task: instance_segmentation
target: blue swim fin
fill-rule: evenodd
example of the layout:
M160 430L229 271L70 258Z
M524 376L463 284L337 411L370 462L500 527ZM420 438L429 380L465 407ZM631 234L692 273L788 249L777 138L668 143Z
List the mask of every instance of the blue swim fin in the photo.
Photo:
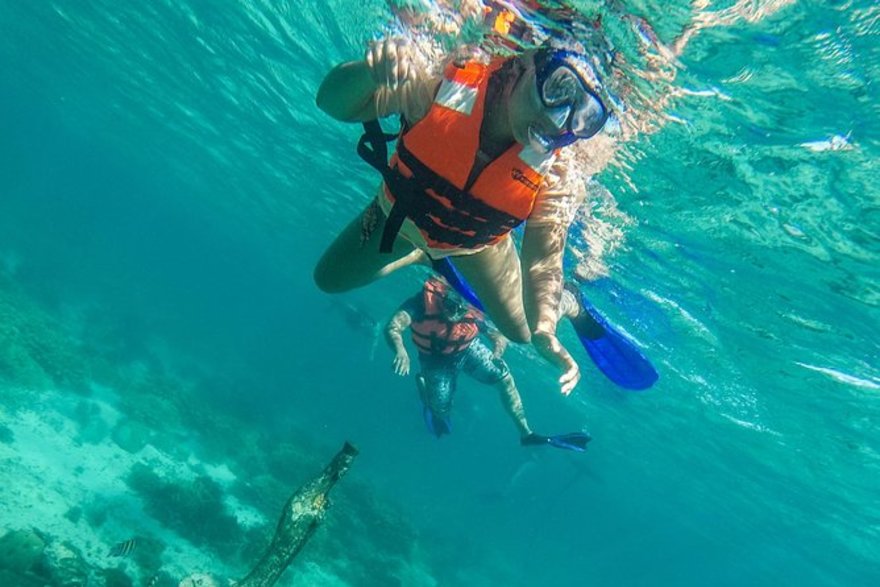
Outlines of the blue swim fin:
M484 311L482 304L474 292L468 285L463 277L448 258L444 258L436 260L432 260L432 265L435 271L445 278L450 285L469 303L480 311Z
M423 418L428 429L435 437L439 438L444 435L450 434L452 430L450 413L448 413L444 416L437 415L430 407L426 399L427 396L425 378L421 375L417 375L416 380L417 385L423 404Z
M451 422L449 416L442 417L438 416L425 404L423 407L423 415L427 428L432 434L438 438L444 435L452 433Z
M545 436L532 433L521 439L521 444L525 446L534 445L548 445L577 452L584 452L588 443L593 439L588 433L582 432L575 432L573 433L549 436Z
M630 390L645 390L652 386L657 380L659 376L656 370L634 342L608 321L586 298L581 290L571 283L566 283L565 287L575 296L581 310L578 316L570 320L580 341L595 364L609 380L621 387Z
M660 375L634 342L612 325L586 298L580 289L574 283L568 282L564 286L574 294L581 310L577 318L571 320L579 339L592 360L607 378L622 388L630 390L646 390L655 383ZM456 290L465 299L482 312L483 307L476 295L449 259L443 258L432 262L434 270L444 277Z

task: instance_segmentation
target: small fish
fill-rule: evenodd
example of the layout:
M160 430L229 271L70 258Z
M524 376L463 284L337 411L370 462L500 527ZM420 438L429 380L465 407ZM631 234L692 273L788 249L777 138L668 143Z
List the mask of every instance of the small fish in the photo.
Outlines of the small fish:
M114 545L108 554L113 557L124 557L130 554L136 547L138 543L137 538L132 538Z

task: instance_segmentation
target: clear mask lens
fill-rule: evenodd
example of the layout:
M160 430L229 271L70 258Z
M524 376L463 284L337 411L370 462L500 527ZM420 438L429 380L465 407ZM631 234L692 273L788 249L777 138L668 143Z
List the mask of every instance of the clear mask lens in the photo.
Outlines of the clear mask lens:
M604 107L598 99L591 94L587 93L584 101L578 105L574 112L571 123L571 131L576 135L584 137L592 136L601 130L607 118L607 113Z
M544 82L541 90L543 103L550 108L573 105L579 94L584 92L580 82L572 71L567 67L558 67L552 72Z
M571 106L560 106L560 107L549 109L547 112L549 118L557 129L561 131L566 129L566 124L571 114Z

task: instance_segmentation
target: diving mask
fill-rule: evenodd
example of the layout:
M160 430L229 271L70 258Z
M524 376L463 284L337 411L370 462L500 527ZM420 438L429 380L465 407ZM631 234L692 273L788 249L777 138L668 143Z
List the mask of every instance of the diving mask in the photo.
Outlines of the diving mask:
M448 292L447 293L443 300L443 306L445 314L450 321L455 322L461 320L466 315L468 310L467 305L462 299L455 295Z
M592 137L602 129L608 119L609 113L604 103L579 70L590 68L584 61L584 56L565 50L542 49L535 54L535 74L537 94L551 121L558 131L554 134L540 132L531 126L529 130L530 139L536 142L546 151L554 150L571 144L578 140Z

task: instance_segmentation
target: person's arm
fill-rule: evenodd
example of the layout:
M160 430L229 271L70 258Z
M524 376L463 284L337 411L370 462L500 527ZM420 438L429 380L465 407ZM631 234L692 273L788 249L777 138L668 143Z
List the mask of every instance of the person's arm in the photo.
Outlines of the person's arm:
M405 310L401 309L396 312L389 321L385 329L386 339L391 349L394 351L395 355L393 362L393 370L398 375L404 376L408 374L410 369L410 360L404 343L402 334L412 323L411 315Z
M375 81L371 70L366 61L353 61L337 65L324 78L316 96L316 103L319 108L335 119L346 122L354 122L370 120L376 118L376 92L380 86Z
M484 320L481 320L478 325L481 332L492 342L493 358L497 359L502 357L506 349L509 342L507 338L498 330Z
M527 316L532 334L532 343L541 355L562 371L559 381L563 395L569 395L580 378L579 366L559 341L556 335L556 328L559 317L558 309L563 283L562 258L564 250L567 226L526 225L522 246L522 255L524 294L524 300Z
M551 184L540 193L535 207L526 224L521 251L523 274L523 294L525 307L534 346L548 360L563 371L560 380L562 394L569 395L580 378L578 365L556 337L556 328L559 317L559 306L563 285L563 258L568 230L576 212L585 197L585 188L577 180L569 182L566 169L561 169L549 177Z
M367 121L402 112L411 122L422 117L431 101L434 89L439 80L430 79L427 65L413 46L403 39L389 38L372 43L368 48L363 60L344 63L336 66L326 75L319 88L316 98L316 105L327 114L340 121L353 122Z

